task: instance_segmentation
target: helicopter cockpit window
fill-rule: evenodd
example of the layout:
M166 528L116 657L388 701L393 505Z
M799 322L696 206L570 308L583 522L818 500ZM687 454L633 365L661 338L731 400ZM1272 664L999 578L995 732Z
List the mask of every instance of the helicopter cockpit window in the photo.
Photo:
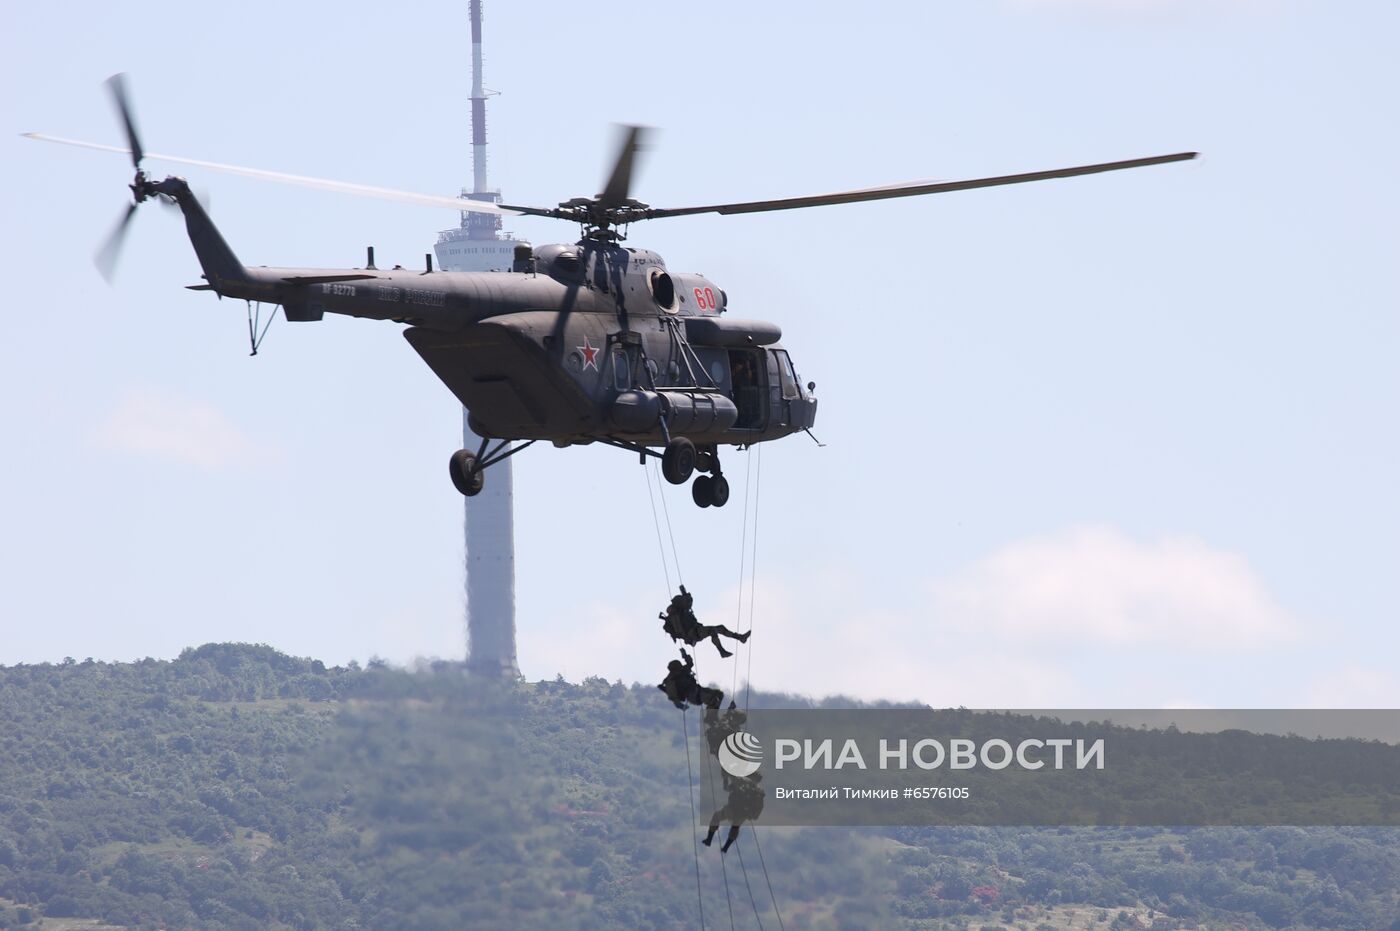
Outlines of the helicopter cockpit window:
M615 349L612 355L614 374L614 381L616 389L620 391L626 391L632 387L629 359L625 351L621 349Z
M786 400L794 400L800 397L799 384L789 356L785 350L775 350L775 355L778 363L779 375L782 392L782 397Z

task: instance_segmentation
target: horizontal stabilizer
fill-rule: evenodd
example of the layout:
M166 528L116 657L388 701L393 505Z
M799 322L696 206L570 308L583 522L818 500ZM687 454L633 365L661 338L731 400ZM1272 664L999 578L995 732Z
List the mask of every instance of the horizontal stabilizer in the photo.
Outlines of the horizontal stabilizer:
M186 286L186 289L197 291L209 291L214 290L212 285L205 283L205 284Z

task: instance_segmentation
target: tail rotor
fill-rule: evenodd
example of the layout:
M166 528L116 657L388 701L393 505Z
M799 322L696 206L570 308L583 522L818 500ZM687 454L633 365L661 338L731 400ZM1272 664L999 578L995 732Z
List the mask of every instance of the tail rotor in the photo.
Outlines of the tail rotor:
M131 222L139 204L152 197L173 204L166 196L159 193L141 166L144 154L129 98L125 73L116 73L105 82L112 97L114 105L125 132L135 174L131 187L133 199L95 255L94 262L99 272L109 284L113 281L116 267Z
M134 168L141 174L141 164L144 154L136 127L126 85L126 77L124 73L116 73L107 79L106 83L125 130Z
M103 244L94 255L94 263L101 275L108 284L113 284L116 267L129 225L137 209L137 203L130 203Z

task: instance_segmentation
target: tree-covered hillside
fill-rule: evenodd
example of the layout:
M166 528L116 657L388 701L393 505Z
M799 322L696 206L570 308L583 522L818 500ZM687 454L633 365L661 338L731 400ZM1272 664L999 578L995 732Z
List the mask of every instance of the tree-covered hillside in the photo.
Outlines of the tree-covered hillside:
M676 928L724 926L773 928L788 928L1400 928L1400 831L1378 829L910 829L760 829L762 861L747 828L735 852L699 848L699 892L682 717L652 685L550 682L501 685L467 678L457 664L434 663L418 669L332 668L257 645L209 644L166 661L0 667L0 927L283 928ZM798 704L792 697L755 695L755 704Z

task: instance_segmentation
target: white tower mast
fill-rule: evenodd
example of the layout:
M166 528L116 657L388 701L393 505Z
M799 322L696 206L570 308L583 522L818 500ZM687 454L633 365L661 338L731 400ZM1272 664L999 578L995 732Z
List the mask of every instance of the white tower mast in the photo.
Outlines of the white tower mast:
M500 678L519 677L515 634L513 506L513 461L508 459L491 467L482 493L466 500L465 510L468 667L473 673ZM435 248L439 267L448 271L507 271L511 268L517 241L502 232L500 216L463 212L460 227L440 233ZM482 0L469 0L472 44L472 85L471 108L473 163L473 190L461 192L471 199L500 202L500 193L487 186L485 103L486 95L482 81ZM474 451L482 441L468 425L468 412L463 408L463 447Z

